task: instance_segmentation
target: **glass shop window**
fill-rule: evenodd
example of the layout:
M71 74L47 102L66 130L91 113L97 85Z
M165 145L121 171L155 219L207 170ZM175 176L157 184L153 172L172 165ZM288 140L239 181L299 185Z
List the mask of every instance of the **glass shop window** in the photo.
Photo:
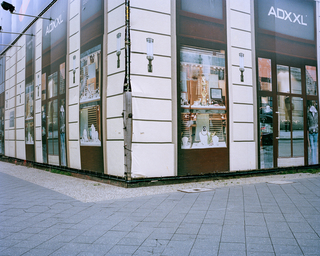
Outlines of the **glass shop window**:
M205 50L193 48L183 47L180 53L180 73L181 103L181 120L180 127L182 140L181 145L182 149L217 148L222 147L226 147L227 135L227 104L225 74L225 52L222 50Z
M82 146L101 146L100 111L101 73L101 45L97 45L81 54L80 65L80 133L80 141Z
M267 97L260 97L260 106L259 110L260 122L260 162L261 168L272 168L273 166L273 101L272 97L271 97L265 96Z
M259 86L260 90L265 91L272 91L272 74L271 63L271 59L259 58L258 59L258 66L259 78L258 83L259 81Z
M33 81L31 82L26 84L25 95L25 102L26 106L25 111L25 132L26 144L34 144L34 85Z
M306 87L307 95L317 95L317 74L316 67L314 66L307 66L305 67L306 71Z
M308 163L309 165L318 164L318 119L319 121L318 112L318 101L316 100L307 100L307 130L308 150Z
M220 19L224 18L223 17L223 1L221 0L196 0L198 1L192 0L181 0L181 10L201 15L215 18Z

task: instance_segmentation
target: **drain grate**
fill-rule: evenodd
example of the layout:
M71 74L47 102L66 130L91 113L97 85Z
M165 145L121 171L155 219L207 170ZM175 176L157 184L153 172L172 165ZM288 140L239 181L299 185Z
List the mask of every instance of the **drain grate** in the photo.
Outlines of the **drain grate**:
M292 181L268 181L267 183L271 184L282 185L295 183Z
M215 190L212 188L193 188L191 189L184 189L178 190L178 191L186 193L194 193L205 192Z

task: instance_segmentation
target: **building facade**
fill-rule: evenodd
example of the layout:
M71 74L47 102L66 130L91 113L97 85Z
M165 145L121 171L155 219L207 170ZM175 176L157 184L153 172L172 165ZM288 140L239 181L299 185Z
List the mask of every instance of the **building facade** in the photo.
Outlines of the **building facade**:
M18 37L1 33L0 82L0 153L6 156L35 162L61 166L130 179L135 178L198 175L220 172L227 172L284 167L317 165L319 161L318 122L319 97L318 93L320 1L294 0L166 0L162 1L128 0L63 0L35 2L15 1L16 12L39 15L48 19L26 18L1 10L2 30L21 33ZM4 23L4 19L12 21Z

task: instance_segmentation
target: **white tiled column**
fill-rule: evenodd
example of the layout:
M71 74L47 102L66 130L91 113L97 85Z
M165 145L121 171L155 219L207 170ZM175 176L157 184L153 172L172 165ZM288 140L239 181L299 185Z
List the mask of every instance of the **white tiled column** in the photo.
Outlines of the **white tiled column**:
M34 90L35 106L35 124L34 122L35 130L35 161L38 162L42 163L43 161L42 142L42 125L41 108L42 102L41 103L42 90L41 85L42 57L42 20L38 20L36 24L35 53L35 86Z
M131 0L131 30L132 56L131 71L133 116L132 159L132 177L150 177L171 176L175 176L175 150L173 141L172 86L172 26L171 21L172 17L171 0L157 1L153 1ZM152 62L152 72L148 72L147 48L146 41L147 37L154 39L153 46L154 58Z
M17 47L11 47L6 54L6 74L5 79L6 77L5 86L5 155L11 157L16 157L16 145L15 140L16 136L15 127L15 116L16 96L15 98L16 90L16 73ZM13 117L13 125L10 124L10 116Z
M256 106L255 64L254 31L254 15L253 0L227 0L227 11L228 65L229 99L229 123L230 153L229 158L231 171L255 169L257 166L257 157ZM244 80L242 83L240 77L241 73L239 69L239 52L244 54Z
M123 124L123 119L122 115L123 109L123 92L125 69L125 52L124 48L125 34L125 5L124 0L117 0L113 1L108 1L107 12L107 58L107 89L105 101L106 110L106 127L107 131L106 135L106 149L104 153L106 154L107 167L106 174L124 177L124 147ZM118 69L117 65L117 57L116 53L117 47L117 34L121 32L121 43L120 66Z
M17 45L22 46L17 49L17 57L16 80L16 109L15 114L16 114L15 118L16 134L16 156L17 158L25 160L26 158L25 134L25 79L26 69L25 71L26 65L26 36L23 36L18 40Z
M69 16L70 20L69 25L69 47L68 45L69 53L69 64L68 68L69 74L69 80L67 83L67 87L69 91L69 98L67 99L68 109L67 113L68 135L68 144L67 142L68 149L68 167L79 169L81 169L80 149L79 126L79 95L80 73L80 6L80 0L75 0L70 2L70 11ZM76 61L75 78L75 82L73 82L73 59L75 55Z

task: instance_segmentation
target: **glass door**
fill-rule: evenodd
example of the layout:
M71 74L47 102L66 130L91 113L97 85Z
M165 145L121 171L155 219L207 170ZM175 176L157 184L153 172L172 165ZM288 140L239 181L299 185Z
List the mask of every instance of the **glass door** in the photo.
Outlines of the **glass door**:
M277 140L278 154L277 165L278 167L287 166L304 165L304 118L301 76L301 69L296 67L291 67L277 64L276 68L277 76L277 112L278 116L277 123Z

